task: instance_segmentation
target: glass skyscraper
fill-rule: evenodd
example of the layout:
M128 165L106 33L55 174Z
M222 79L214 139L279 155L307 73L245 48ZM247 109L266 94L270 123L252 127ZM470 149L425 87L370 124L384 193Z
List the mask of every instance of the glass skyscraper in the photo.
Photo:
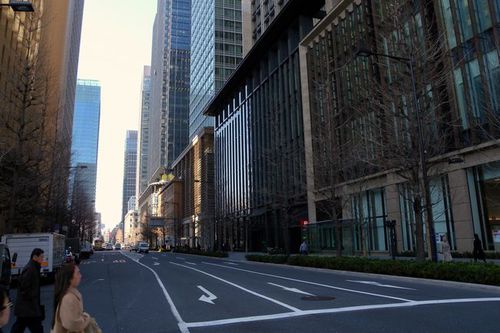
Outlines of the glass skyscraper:
M86 200L94 206L96 194L96 177L98 152L99 130L101 95L101 89L99 81L93 80L84 80L78 79L76 88L75 105L72 134L71 163L74 168L74 174L70 186L72 193L77 187L82 190L86 197Z
M142 85L141 98L142 99L141 114L138 139L139 145L137 154L137 174L136 197L138 198L140 195L146 188L148 184L148 157L150 136L150 132L151 88L151 66L144 66Z
M123 220L128 211L128 202L131 197L135 197L136 189L136 182L137 160L137 142L138 132L135 130L127 130L126 137L125 145L124 166L123 186L122 207L122 218Z
M191 0L159 0L155 20L153 34L153 43L151 71L151 117L148 169L148 180L161 167L169 168L186 146L188 142L189 92L190 57L191 13Z
M208 0L192 0L191 64L189 133L190 139L202 128L208 126L213 128L214 120L202 114L203 109L213 96L222 86L242 59L243 47L241 0L222 1Z

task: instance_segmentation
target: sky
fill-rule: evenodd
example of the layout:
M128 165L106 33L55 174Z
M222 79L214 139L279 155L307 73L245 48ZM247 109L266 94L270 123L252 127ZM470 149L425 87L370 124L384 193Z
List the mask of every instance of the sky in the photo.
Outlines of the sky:
M101 110L98 159L96 211L101 213L102 221L107 229L111 229L121 221L122 190L124 159L125 135L127 129L138 130L141 104L141 87L143 66L151 63L151 46L153 22L156 11L156 0L85 0L79 60L78 78L99 80L101 84Z

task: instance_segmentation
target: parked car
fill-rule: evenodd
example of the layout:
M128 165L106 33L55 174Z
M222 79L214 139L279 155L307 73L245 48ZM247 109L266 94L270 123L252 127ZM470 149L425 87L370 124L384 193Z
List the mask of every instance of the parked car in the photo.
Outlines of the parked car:
M149 244L144 242L142 242L138 244L137 251L139 253L147 253L145 254L149 253Z
M110 243L106 243L105 248L105 250L113 250L113 245Z
M121 248L122 248L120 243L116 243L114 246L114 250L121 250Z

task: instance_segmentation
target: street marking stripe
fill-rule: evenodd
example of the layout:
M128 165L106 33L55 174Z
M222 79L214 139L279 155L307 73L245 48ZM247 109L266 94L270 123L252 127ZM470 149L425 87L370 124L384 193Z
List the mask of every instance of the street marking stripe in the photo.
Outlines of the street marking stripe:
M312 315L349 312L372 310L392 308L412 307L425 305L448 304L479 302L500 302L500 298L468 298L464 299L449 299L439 300L415 301L400 303L395 303L371 305L354 306L348 307L300 311L296 312L290 312L268 315L244 317L218 320L211 321L186 323L186 327L191 328L196 328L213 326L217 326L247 322L253 322L269 320L280 319Z
M187 262L187 261L184 263L192 265L196 265L198 264L191 262Z
M174 262L170 262L171 264L183 267L189 269L193 270L211 277L228 284L242 290L247 292L255 296L262 298L279 305L283 307L287 308L295 312L300 312L301 310L299 309L279 301L245 288L239 285L206 272L192 267L180 264Z
M283 276L276 275L265 273L244 269L226 266L207 262L202 262L205 264L236 270L252 273L265 276L283 279L286 280L309 284L329 288L349 292L363 294L372 296L398 300L405 302L412 302L413 300L402 298L391 296L380 294L367 292L345 288L339 287L308 281L298 279L290 278Z
M158 275L153 269L141 263L136 259L129 257L131 259L137 263L138 264L146 268L152 272L156 279L162 290L164 295L168 302L172 313L177 320L178 322L178 326L180 330L181 333L190 333L190 332L185 322L180 315L172 299L169 294ZM123 253L121 253L125 256L128 256Z
M346 281L355 283L359 283L369 285L381 287L390 288L400 289L409 290L415 290L417 289L391 285L387 284L383 284L379 282L373 281L355 280L346 280Z
M223 262L226 264L238 266L238 264L231 262Z

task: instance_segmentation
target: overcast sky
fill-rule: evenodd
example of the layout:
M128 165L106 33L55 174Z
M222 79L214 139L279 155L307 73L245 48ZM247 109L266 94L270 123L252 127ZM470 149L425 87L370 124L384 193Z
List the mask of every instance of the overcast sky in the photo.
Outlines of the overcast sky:
M126 129L137 129L139 124L141 79L144 65L150 65L151 51L152 27L156 10L156 0L85 0L79 61L78 78L99 80L101 84L101 111L98 161L96 211L102 213L102 221L109 230L120 222L121 216L124 146Z

